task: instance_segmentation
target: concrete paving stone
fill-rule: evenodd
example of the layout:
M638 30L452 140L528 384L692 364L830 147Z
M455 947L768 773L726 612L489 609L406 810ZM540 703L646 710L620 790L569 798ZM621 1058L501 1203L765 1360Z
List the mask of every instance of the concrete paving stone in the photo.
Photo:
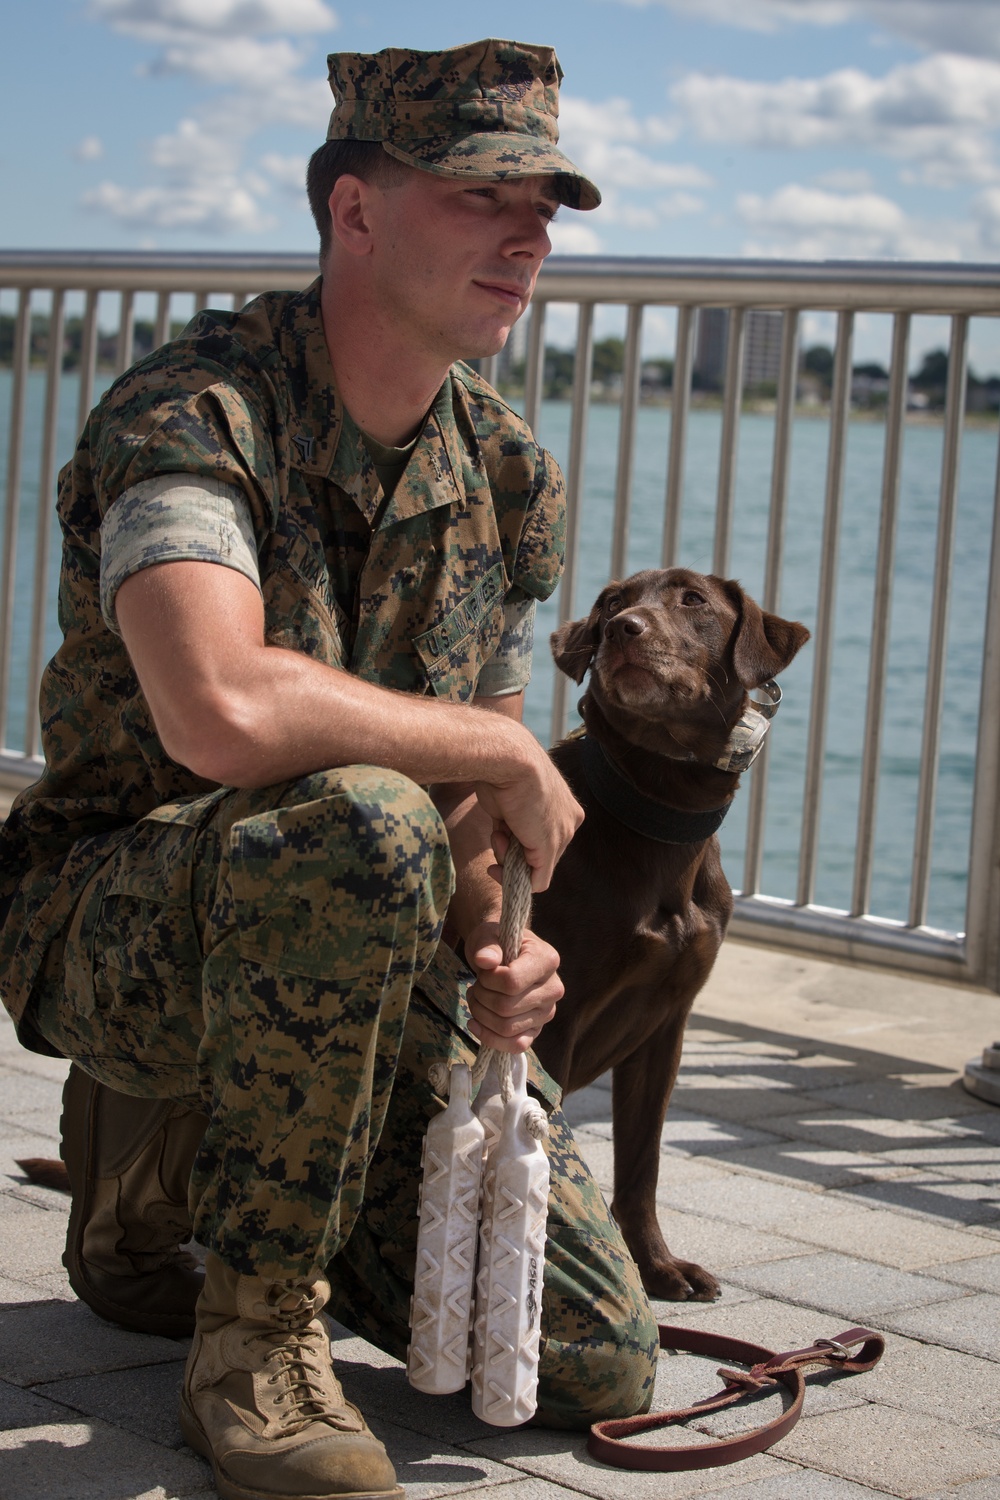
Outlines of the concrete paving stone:
M803 1253L801 1241L758 1231L745 1226L735 1227L688 1212L673 1212L660 1208L659 1221L672 1251L683 1259L694 1260L716 1273L741 1266Z
M611 1095L610 1090L596 1083L564 1097L562 1108L567 1119L573 1127L594 1121L608 1122L611 1118Z
M701 1215L758 1229L794 1235L794 1225L802 1219L812 1222L847 1211L851 1206L849 1198L829 1195L820 1191L794 1187L746 1174L720 1172L708 1191L700 1196L696 1209ZM657 1193L658 1207L687 1207L688 1193L685 1185L673 1190L670 1182L661 1180Z
M894 1310L885 1314L883 1319L884 1327L924 1340L1000 1362L1000 1296L983 1293L971 1293L963 1298L935 1302L919 1308Z
M11 1384L5 1380L0 1380L0 1430L11 1430L19 1428L47 1426L64 1420L76 1421L79 1416L76 1412L62 1406L36 1391L29 1391Z
M53 1078L41 1076L35 1073L0 1065L0 1115L21 1125L33 1125L36 1118L51 1121L53 1108L59 1113L61 1097L61 1083Z
M180 1453L152 1443L134 1434L99 1422L24 1427L0 1434L0 1470L3 1476L3 1494L22 1500L133 1500L136 1496L181 1497L204 1493L210 1480L208 1465L186 1450Z
M623 1470L598 1463L586 1452L585 1435L524 1428L475 1443L474 1451L503 1462L513 1468L554 1482L577 1494L592 1496L596 1500L682 1500L682 1497L728 1492L735 1486L762 1481L783 1471L776 1460L764 1452L736 1465L698 1471L663 1473ZM651 1443L656 1434L646 1434L641 1441Z
M1000 1474L1000 1441L923 1413L914 1417L883 1406L868 1405L847 1411L828 1412L806 1417L781 1441L782 1452L788 1457L860 1483L872 1485L908 1500L947 1487Z
M79 1420L79 1415L96 1418L109 1425L121 1427L150 1441L169 1448L180 1449L185 1446L179 1427L177 1412L184 1366L179 1362L102 1373L46 1383L35 1387L33 1391L74 1410L74 1420Z
M820 1104L908 1121L934 1121L944 1118L954 1119L981 1112L981 1103L976 1103L958 1081L932 1085L925 1083L909 1088L900 1086L899 1082L883 1077L845 1084L835 1088L817 1090L812 1095Z
M949 1118L931 1122L938 1128L947 1133L979 1138L1000 1145L1000 1109L994 1108L989 1111L982 1111L982 1101L978 1101L978 1108L976 1112L957 1118Z
M768 1129L774 1133L794 1140L813 1141L827 1148L864 1152L883 1152L891 1141L895 1146L916 1145L923 1141L942 1143L950 1139L949 1132L911 1119L888 1118L862 1111L827 1107L801 1116L792 1113L787 1116L779 1115L768 1122Z
M370 1421L378 1418L432 1439L446 1437L449 1443L459 1445L480 1439L494 1430L477 1418L471 1409L469 1388L449 1396L430 1396L414 1390L409 1384L404 1366L359 1339L333 1344L334 1367L348 1399L356 1404ZM371 1357L376 1354L381 1356L377 1365Z
M505 1481L502 1488L494 1485L492 1488L498 1500L572 1500L576 1492L559 1484L539 1478L520 1478L512 1476L511 1480ZM448 1493L458 1496L463 1495L466 1491L452 1491Z
M373 1432L385 1445L396 1472L398 1481L406 1487L406 1500L426 1500L501 1485L516 1477L491 1455L456 1446L440 1436L429 1437L365 1413Z
M969 1483L950 1488L946 1491L935 1491L933 1495L925 1495L921 1500L997 1500L998 1489L996 1476L990 1476L989 1478L973 1481Z
M18 1041L13 1026L5 1010L2 1015L2 1029L0 1033L0 1066L7 1070L30 1074L54 1083L61 1089L69 1070L69 1061L63 1058L53 1058L25 1049Z
M1000 1249L991 1255L963 1260L937 1268L940 1278L982 1291L1000 1295Z
M24 1268L30 1266L34 1275L62 1271L61 1259L66 1241L67 1220L65 1214L24 1207L22 1212L6 1212L0 1219L2 1230L0 1237L0 1276L17 1278Z
M716 1121L685 1111L674 1117L669 1113L661 1137L661 1149L669 1147L694 1155L709 1155L727 1153L734 1148L747 1148L759 1145L775 1145L775 1138L772 1133L737 1123Z
M727 1174L715 1166L709 1158L695 1158L673 1151L662 1152L658 1169L660 1180L668 1179L675 1184L702 1184L709 1188L713 1181L724 1181ZM610 1194L614 1171L612 1141L585 1134L576 1137L580 1152L595 1179L604 1191Z
M961 1182L941 1174L913 1172L904 1178L860 1184L850 1190L850 1195L856 1200L893 1209L898 1208L929 1216L940 1221L1000 1231L1000 1189Z
M801 1090L782 1091L778 1098L769 1088L747 1087L744 1083L728 1080L715 1081L702 1074L695 1079L679 1081L674 1092L674 1099L687 1110L712 1118L737 1122L760 1122L766 1127L768 1118L775 1114L785 1115L792 1112L806 1114L829 1106L828 1101Z
M787 1140L775 1141L772 1136L770 1143L722 1150L718 1154L719 1161L771 1178L827 1188L847 1187L859 1181L882 1180L887 1176L895 1177L905 1175L905 1168L885 1165L881 1158L856 1152L823 1148Z
M801 1221L796 1225L795 1240L905 1270L947 1266L941 1273L944 1279L954 1280L950 1267L953 1262L981 1257L993 1242L978 1230L955 1230L912 1215L904 1215L877 1208L855 1207L834 1216L827 1216L816 1223Z
M47 1292L37 1283L27 1279L16 1279L0 1277L0 1314L9 1308L52 1300Z
M748 1500L864 1500L864 1497L885 1496L886 1491L801 1467L784 1460L782 1473L768 1480L752 1482L752 1487L741 1487L731 1492L734 1500L739 1500L744 1493Z
M1000 1148L992 1143L938 1135L936 1141L888 1149L883 1153L885 1160L936 1172L946 1172L955 1168L973 1168L982 1173L980 1180L1000 1182Z
M118 1369L133 1369L185 1359L187 1344L149 1335L131 1333L99 1320L83 1303L41 1302L7 1309L0 1323L0 1369L11 1383L29 1387L63 1378Z
M895 1309L921 1307L927 1303L949 1299L954 1293L953 1284L933 1277L904 1272L831 1252L817 1253L744 1268L730 1274L734 1281L761 1293L862 1321L872 1321Z
M947 1418L961 1426L986 1430L1000 1422L1000 1363L887 1330L885 1352L881 1361L873 1370L856 1379L866 1398L875 1403Z

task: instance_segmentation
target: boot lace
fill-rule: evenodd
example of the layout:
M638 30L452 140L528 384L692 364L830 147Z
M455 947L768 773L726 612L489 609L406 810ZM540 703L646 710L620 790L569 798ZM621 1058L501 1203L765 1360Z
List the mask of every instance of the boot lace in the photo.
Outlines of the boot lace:
M281 1330L269 1330L251 1335L244 1342L268 1346L261 1365L270 1369L268 1384L281 1387L275 1398L276 1418L284 1435L290 1435L317 1421L322 1421L342 1432L361 1432L364 1426L358 1415L344 1400L332 1371L327 1337L322 1328L311 1326L315 1308L308 1294L290 1308L286 1291L284 1299L269 1299L273 1314L287 1325Z

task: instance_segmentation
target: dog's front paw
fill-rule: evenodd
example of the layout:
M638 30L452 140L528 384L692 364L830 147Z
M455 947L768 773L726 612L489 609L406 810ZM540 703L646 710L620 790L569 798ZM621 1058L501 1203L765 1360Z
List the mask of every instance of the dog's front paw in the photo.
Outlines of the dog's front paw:
M721 1289L717 1280L710 1272L696 1263L671 1259L641 1268L643 1285L649 1296L660 1300L679 1301L693 1300L702 1301L713 1301L720 1295Z

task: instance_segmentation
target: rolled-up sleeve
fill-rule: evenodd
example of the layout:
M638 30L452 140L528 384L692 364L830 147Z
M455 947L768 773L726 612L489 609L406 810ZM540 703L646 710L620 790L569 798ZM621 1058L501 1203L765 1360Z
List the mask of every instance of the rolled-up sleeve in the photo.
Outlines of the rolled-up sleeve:
M250 508L242 489L206 477L167 473L138 483L115 500L101 523L101 560L100 593L102 614L109 628L119 634L114 605L117 591L127 577L154 564L175 561L203 561L235 569L260 588L258 561Z

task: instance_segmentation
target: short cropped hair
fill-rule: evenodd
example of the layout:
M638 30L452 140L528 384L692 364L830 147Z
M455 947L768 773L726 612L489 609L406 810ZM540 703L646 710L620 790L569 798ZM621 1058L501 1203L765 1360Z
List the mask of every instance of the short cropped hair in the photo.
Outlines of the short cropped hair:
M329 198L337 179L343 175L352 175L372 185L384 188L397 185L414 169L390 156L383 148L381 142L362 141L353 139L335 139L326 142L313 153L307 168L306 187L310 207L320 238L320 266L326 260L331 241Z

